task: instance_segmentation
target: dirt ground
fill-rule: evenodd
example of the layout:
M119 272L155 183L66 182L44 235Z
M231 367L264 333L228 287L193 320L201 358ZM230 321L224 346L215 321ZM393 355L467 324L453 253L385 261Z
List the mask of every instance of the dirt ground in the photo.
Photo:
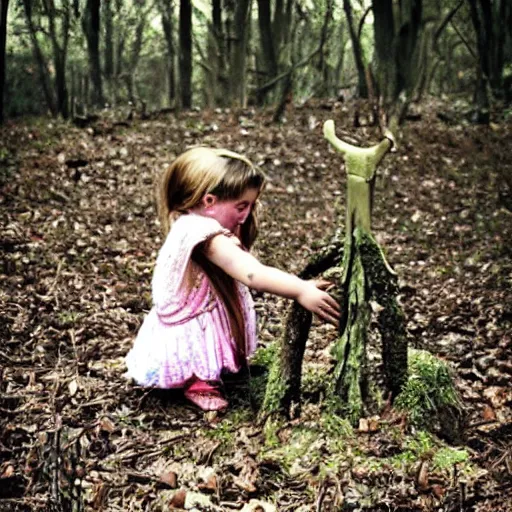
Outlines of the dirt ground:
M321 134L323 121L334 118L338 136L365 146L379 142L375 127L353 127L353 104L319 102L291 110L282 126L270 124L270 111L203 111L124 121L121 112L106 112L101 119L83 128L46 119L9 123L0 130L0 231L2 263L0 267L0 511L133 511L188 510L371 511L512 511L512 358L512 220L510 191L512 123L496 116L491 126L474 126L437 117L452 106L429 102L418 109L419 119L409 120L396 152L387 155L378 171L372 229L398 276L410 347L430 350L450 364L468 416L462 442L455 446L413 427L403 415L377 414L354 429L345 420L326 414L319 383L328 379L332 363L329 348L336 336L336 330L315 320L305 356L303 413L299 420L263 425L256 418L265 378L264 370L226 384L231 407L225 415L212 419L184 401L180 393L140 389L124 378L124 358L151 304L150 287L152 270L162 239L156 219L153 184L161 171L180 152L196 143L224 147L243 153L264 170L269 180L262 199L260 235L253 252L265 263L297 274L322 242L342 223L346 180L341 155L331 150ZM258 316L261 362L272 357L272 344L280 338L290 301L265 294L254 294Z

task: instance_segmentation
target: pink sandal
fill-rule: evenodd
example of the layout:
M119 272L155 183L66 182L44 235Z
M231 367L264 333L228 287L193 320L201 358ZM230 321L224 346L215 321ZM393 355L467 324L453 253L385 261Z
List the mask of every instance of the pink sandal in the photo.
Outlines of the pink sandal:
M185 397L204 411L222 411L228 407L228 402L223 396L218 384L213 384L198 379L188 386L184 392Z

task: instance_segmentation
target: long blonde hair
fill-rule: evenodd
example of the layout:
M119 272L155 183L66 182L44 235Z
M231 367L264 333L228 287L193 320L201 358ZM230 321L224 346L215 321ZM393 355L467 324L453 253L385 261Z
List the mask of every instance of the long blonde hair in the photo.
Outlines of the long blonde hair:
M215 195L219 200L229 200L238 199L248 188L262 189L264 182L264 176L247 158L229 150L197 147L183 153L163 172L158 193L158 209L160 221L165 234L169 231L173 220L201 203L202 198L207 194ZM207 259L201 250L195 250L192 257L203 269L226 308L233 336L237 344L239 357L245 360L245 327L235 280ZM253 208L241 228L240 239L244 247L250 249L258 233L257 208Z

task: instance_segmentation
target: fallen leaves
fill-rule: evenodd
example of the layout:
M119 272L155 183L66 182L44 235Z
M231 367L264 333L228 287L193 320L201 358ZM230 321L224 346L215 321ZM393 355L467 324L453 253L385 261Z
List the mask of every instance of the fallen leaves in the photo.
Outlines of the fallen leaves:
M412 475L388 464L376 471L368 464L401 455L400 440L411 430L407 422L371 416L360 421L350 442L334 447L321 435L312 440L301 464L262 463L266 438L252 420L226 438L226 417L207 418L184 403L179 393L140 389L124 379L124 358L150 304L151 271L161 240L153 198L153 183L158 172L186 145L206 143L243 152L264 168L270 178L262 200L261 232L254 250L263 262L293 271L302 268L317 242L332 233L336 216L335 201L343 200L344 177L339 156L328 151L317 128L330 113L306 106L282 126L263 126L265 113L255 112L242 123L233 112L192 112L125 127L90 127L90 132L58 124L32 128L16 122L8 130L19 161L0 193L0 235L3 251L0 279L1 349L0 407L2 411L0 489L14 499L40 498L44 511L54 475L63 489L83 489L87 505L95 510L149 509L164 495L166 507L255 511L298 510L314 507L321 469L332 478L323 498L324 509L350 504L386 503L392 508L422 501L431 508L460 498L447 475L439 475L424 461ZM501 122L497 131L468 127L443 131L430 120L412 129L407 143L386 161L375 190L374 228L401 280L401 298L415 342L441 353L456 366L457 383L469 410L473 450L489 471L480 477L479 488L495 492L496 476L506 475L511 463L507 450L511 395L510 285L512 279L510 218L496 206L495 154L507 161L501 142L510 138L510 126ZM280 336L287 302L270 296L257 297L261 344L268 344ZM328 343L336 334L320 326L312 330L304 364L332 364ZM320 406L309 397L296 428L308 422L318 425ZM50 473L51 459L59 457L66 472ZM379 136L366 127L360 134L363 143ZM472 151L471 134L481 137L480 151ZM472 497L474 504L486 499L482 489ZM326 468L322 463L338 452L336 462ZM283 449L289 449L284 433L277 439ZM58 144L40 142L59 134ZM56 410L62 418L62 426L55 428ZM55 437L57 430L62 438L57 453ZM479 180L479 166L490 179ZM311 453L321 453L321 458L308 460Z

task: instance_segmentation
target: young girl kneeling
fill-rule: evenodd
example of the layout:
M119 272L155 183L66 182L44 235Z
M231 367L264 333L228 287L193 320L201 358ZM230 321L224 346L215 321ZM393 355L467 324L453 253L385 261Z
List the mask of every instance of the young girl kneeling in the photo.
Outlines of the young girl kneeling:
M257 235L257 222L255 206L263 186L264 176L244 157L228 150L199 147L187 151L178 157L163 175L159 200L160 219L167 237L157 259L152 282L153 307L145 319L133 346L126 358L129 376L142 386L164 388L183 388L185 397L204 410L223 410L228 405L221 391L221 375L223 371L238 372L256 348L256 321L253 303L248 287L296 300L305 308L336 325L340 316L338 303L328 294L318 288L319 283L304 280L259 262L249 251Z

